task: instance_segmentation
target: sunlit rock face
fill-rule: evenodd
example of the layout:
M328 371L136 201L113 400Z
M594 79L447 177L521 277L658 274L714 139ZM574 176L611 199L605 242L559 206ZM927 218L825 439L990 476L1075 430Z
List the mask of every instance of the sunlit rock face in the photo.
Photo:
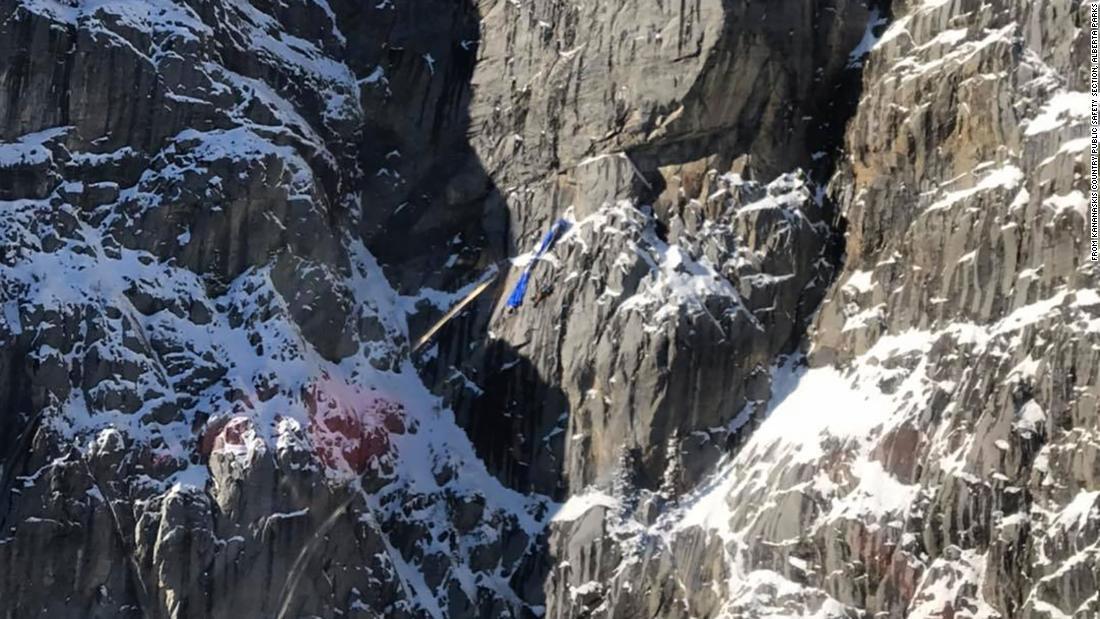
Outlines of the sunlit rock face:
M351 0L0 0L0 617L906 617L1061 618L1100 614L1100 277L1087 252L1087 4L1068 0L700 0L692 3ZM411 343L488 277L495 282L418 352ZM503 302L526 266L532 277L523 305L510 311ZM532 250L556 220L568 224L543 256Z
M1074 2L927 2L882 6L860 57L862 90L827 191L846 223L843 264L805 338L807 357L782 359L773 365L770 402L747 441L720 462L706 481L688 493L589 492L571 499L551 527L551 548L557 562L549 583L551 616L1070 617L1098 613L1098 425L1100 364L1096 265L1087 259L1086 4Z

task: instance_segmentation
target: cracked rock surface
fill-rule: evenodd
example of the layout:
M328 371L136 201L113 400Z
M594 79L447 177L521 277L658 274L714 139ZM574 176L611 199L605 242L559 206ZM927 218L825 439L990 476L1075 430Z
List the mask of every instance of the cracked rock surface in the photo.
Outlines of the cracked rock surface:
M1080 0L724 0L581 2L406 0L0 0L0 617L864 618L1083 619L1100 614L1100 275L1087 254L1088 5ZM410 344L488 276L495 282L420 351ZM525 267L532 276L523 306L511 312L504 301ZM560 218L569 225L545 255L534 256L541 234Z

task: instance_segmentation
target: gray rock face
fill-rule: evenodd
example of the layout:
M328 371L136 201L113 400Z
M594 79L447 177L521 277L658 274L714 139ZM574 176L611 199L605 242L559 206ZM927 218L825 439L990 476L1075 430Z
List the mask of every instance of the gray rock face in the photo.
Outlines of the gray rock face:
M545 268L539 264L534 302L512 317L497 302L445 336L428 376L452 393L458 415L489 465L510 485L558 495L609 479L624 451L635 452L639 479L648 489L660 487L672 462L684 463L667 481L677 487L691 486L718 458L739 427L767 397L767 368L778 354L792 352L833 273L829 207L816 188L826 177L828 153L853 93L842 87L859 74L846 65L867 26L868 8L855 3L697 3L690 7L523 5L502 2L483 7L483 38L470 106L470 142L504 196L517 253L522 253L560 216L576 224Z
M99 617L979 617L1024 618L1093 617L1100 585L1100 275L1085 253L1087 4L1072 0L804 0L586 3L305 0L0 1L0 616ZM414 356L408 344L494 268L498 283ZM544 231L560 218L570 227L534 265L525 304L510 312L503 303Z
M609 482L625 452L633 455L640 483L654 489L666 483L680 489L695 483L767 397L767 368L775 354L792 350L798 333L832 274L822 257L830 234L804 178L785 176L764 187L731 174L718 181L729 188L715 192L707 208L715 215L706 219L701 204L691 203L670 222L666 241L661 238L664 222L623 202L605 205L590 216L577 221L546 263L537 265L530 303L513 314L501 307L488 322L492 338L511 345L487 356L469 373L490 378L471 398L475 444L481 427L493 433L497 453L512 454L515 464L504 464L505 479L524 480L545 491L577 489L592 483ZM523 398L523 388L536 379L561 387L557 398Z
M407 354L408 334L397 295L357 236L364 174L358 164L366 98L355 73L334 11L324 3L47 3L27 1L1 5L0 207L3 211L0 443L0 616L153 617L435 616L449 615L530 616L530 606L512 592L546 518L547 500L517 495L488 476L448 411L417 380Z
M766 419L705 484L681 497L615 491L591 508L594 492L573 497L553 524L550 616L696 616L1081 617L1097 614L1096 498L1097 367L1095 265L1087 262L1084 154L1084 77L1083 2L894 2L892 20L864 60L863 95L845 134L845 154L828 188L847 222L844 268L826 298L809 335L809 369L777 364ZM578 569L572 557L596 553L612 559L594 569ZM667 505L654 520L649 503ZM587 531L605 527L597 543Z
M679 164L709 156L753 153L756 168L766 179L810 162L808 144L824 117L851 50L863 34L867 10L862 4L844 1L759 3L706 0L692 3L660 5L629 1L612 6L495 2L483 7L485 39L474 75L475 96L471 108L474 146L498 183L528 185L569 171L590 156L626 151L641 159L644 171L668 164Z

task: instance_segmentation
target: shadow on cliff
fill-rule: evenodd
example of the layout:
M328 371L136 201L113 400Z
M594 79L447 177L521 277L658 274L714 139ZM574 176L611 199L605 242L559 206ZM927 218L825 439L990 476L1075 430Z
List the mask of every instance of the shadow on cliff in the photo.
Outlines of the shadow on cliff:
M479 130L470 114L471 84L481 35L478 7L467 0L375 4L343 0L333 5L348 41L349 64L361 79L366 122L357 149L362 182L356 226L400 293L414 296L427 289L455 291L515 254L506 202L467 138ZM712 157L715 168L728 168L737 157L751 155L759 181L801 167L822 185L832 177L843 154L843 136L861 95L862 71L849 55L866 30L867 8L852 9L845 0L816 4L810 12L794 1L777 7L727 0L727 20L720 42L685 99L685 109L666 138L628 149L628 154L653 187L641 202L654 202L665 188L659 169ZM426 383L445 395L490 471L512 488L560 497L567 402L562 391L538 372L522 349L490 338L489 320L505 291L499 284L447 325L420 363ZM798 302L798 326L782 353L792 352L801 342L827 287L827 282ZM820 205L836 233L827 255L838 272L842 264L845 221L827 194ZM744 72L742 46L755 44L769 55L757 72ZM411 320L414 336L442 312L425 304L425 311ZM744 99L742 107L717 110L713 103L737 96ZM846 9L852 18L825 20L821 15ZM792 24L813 33L806 41L793 36ZM751 84L736 80L743 72L753 75ZM888 0L875 10L889 16Z
M455 291L480 278L493 266L508 268L507 258L516 254L506 202L469 142L468 135L476 130L470 117L471 83L481 37L479 8L468 0L437 0L415 3L362 3L351 0L332 3L348 42L349 64L360 78L366 123L359 137L358 160L362 179L359 232L399 293L414 296L425 290ZM518 491L560 495L562 431L548 438L560 418L546 419L544 411L560 409L562 421L567 408L564 394L543 378L519 350L488 336L489 319L505 293L503 273L495 285L439 332L428 352L417 359L424 381L446 399L489 470L506 485ZM409 321L413 337L421 335L444 310L423 302Z
M476 6L467 0L435 0L413 3L366 3L348 0L333 4L347 39L348 63L359 77L365 122L356 144L361 180L357 229L393 285L403 294L415 294L424 287L451 291L476 278L485 268L511 254L506 204L466 137L473 127L469 112L472 79L480 38L480 24Z
M798 168L823 190L818 199L819 216L833 228L824 253L836 276L844 266L847 223L837 201L845 189L829 185L843 165L846 131L863 94L863 68L867 58L858 56L857 50L868 51L892 19L891 0L821 0L814 2L748 2L725 0L726 21L719 40L684 99L684 106L665 132L669 137L628 148L626 152L646 179L649 190L639 197L654 204L660 223L657 230L663 237L672 206L668 205L666 177L660 171L707 158L709 167L720 171L735 169L745 178L766 183ZM798 326L779 354L795 353L805 342L806 334L833 280L808 289L793 309ZM748 46L755 54L742 53Z
M459 424L465 428L477 452L491 472L503 483L521 492L536 492L560 500L564 499L563 464L569 405L565 393L556 385L544 377L524 353L524 343L514 346L504 341L487 336L488 321L500 290L442 330L422 366L428 383L438 386L447 396Z

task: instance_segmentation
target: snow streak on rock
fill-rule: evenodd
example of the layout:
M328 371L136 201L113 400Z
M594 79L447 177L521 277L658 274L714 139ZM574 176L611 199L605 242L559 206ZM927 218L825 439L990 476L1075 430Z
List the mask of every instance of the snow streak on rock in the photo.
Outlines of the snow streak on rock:
M362 118L358 80L343 60L345 39L324 3L29 1L0 4L0 82L21 87L0 128L0 367L7 378L0 390L1 563L9 575L0 586L5 613L63 616L237 616L362 613L442 617L479 604L517 615L527 607L510 583L554 506L546 498L517 494L489 475L443 400L427 391L408 358L404 304L369 251L350 233L360 204L353 190L358 171L350 147ZM25 57L84 64L70 75L7 59ZM63 581L65 591L25 585Z

